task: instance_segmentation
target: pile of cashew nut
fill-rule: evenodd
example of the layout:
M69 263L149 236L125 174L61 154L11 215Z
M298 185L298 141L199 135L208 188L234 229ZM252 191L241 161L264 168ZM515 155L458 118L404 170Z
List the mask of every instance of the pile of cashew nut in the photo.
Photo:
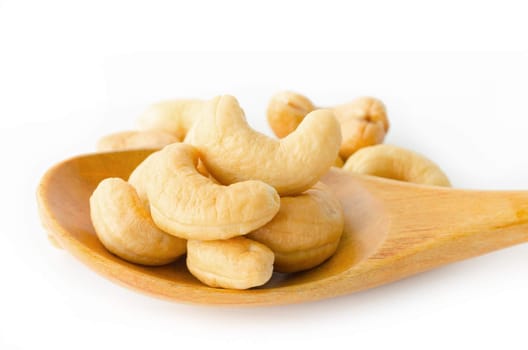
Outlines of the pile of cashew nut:
M244 112L234 97L226 95L207 100L172 100L154 104L140 117L139 130L116 133L102 138L97 145L98 151L116 151L140 148L159 149L144 160L132 173L128 179L110 178L101 181L90 198L90 214L97 235L104 246L115 255L132 263L153 266L168 264L185 255L188 271L206 285L219 288L245 289L263 285L270 280L273 272L291 273L311 269L329 259L337 250L344 227L344 216L341 204L329 188L318 180L333 167L341 167L346 171L430 185L449 186L449 180L434 163L419 154L394 146L381 144L389 128L386 110L382 102L373 98L360 98L346 104L330 108L316 108L308 98L292 92L282 92L272 97L267 110L268 121L278 140L253 130L247 123Z

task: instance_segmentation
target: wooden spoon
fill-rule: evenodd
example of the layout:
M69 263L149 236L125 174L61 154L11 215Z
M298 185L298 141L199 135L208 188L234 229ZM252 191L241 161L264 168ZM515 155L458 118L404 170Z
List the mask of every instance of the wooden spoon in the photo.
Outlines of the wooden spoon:
M439 266L523 242L528 241L528 192L510 192L473 191L415 185L387 179L355 175L333 168L323 179L338 195L344 207L346 219L345 232L335 255L319 267L305 272L289 275L276 274L269 283L260 288L241 291L211 288L202 284L187 272L183 258L177 262L163 267L147 267L129 263L109 253L101 244L95 234L89 216L89 197L101 179L118 176L126 180L131 172L151 151L142 150L88 155L69 159L53 167L45 174L38 188L38 200L42 222L49 234L51 241L69 251L84 263L102 275L136 290L173 301L205 304L254 305L270 305L303 302L342 295L387 283Z

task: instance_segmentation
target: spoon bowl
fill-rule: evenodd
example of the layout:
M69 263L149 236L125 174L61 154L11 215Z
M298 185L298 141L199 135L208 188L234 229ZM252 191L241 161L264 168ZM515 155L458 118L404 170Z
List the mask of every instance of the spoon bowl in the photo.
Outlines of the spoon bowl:
M321 180L331 187L343 205L345 216L345 229L338 249L334 255L319 267L295 274L275 274L267 284L261 287L242 291L212 288L202 284L187 271L184 258L163 267L149 267L129 263L110 253L99 241L90 220L89 197L100 181L108 177L119 177L126 180L135 167L154 150L138 150L84 155L61 162L47 171L38 187L37 197L41 219L51 241L56 246L65 249L92 269L104 276L140 292L177 302L226 305L271 305L304 302L342 295L387 283L439 266L523 242L528 241L528 191L473 191L418 185L368 176L351 174L333 167Z

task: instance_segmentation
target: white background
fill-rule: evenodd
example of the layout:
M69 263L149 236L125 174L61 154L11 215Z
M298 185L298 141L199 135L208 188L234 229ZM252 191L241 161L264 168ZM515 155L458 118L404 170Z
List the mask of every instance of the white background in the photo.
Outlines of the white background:
M52 248L38 220L35 199L37 183L47 168L65 158L93 151L96 140L105 133L134 128L137 115L151 102L170 97L209 97L227 92L238 97L253 127L270 134L264 118L268 98L278 90L291 89L307 94L318 105L333 105L361 95L374 95L386 102L392 126L386 141L424 153L443 167L456 187L483 189L528 189L528 63L526 15L519 2L404 2L337 5L331 1L294 3L268 1L254 4L239 2L98 2L18 1L0 0L0 119L2 159L0 191L0 349L99 349L108 348L145 349L178 348L257 348L302 347L325 348L403 348L407 349L486 348L526 348L526 315L528 311L528 245L516 247L452 265L365 292L315 303L267 308L219 308L174 304L137 294L99 277L65 252Z

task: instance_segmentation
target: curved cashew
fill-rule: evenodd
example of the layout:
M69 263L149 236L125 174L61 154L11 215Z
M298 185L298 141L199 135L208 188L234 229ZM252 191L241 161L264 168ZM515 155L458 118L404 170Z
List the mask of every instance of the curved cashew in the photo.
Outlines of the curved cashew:
M278 214L266 225L249 234L248 237L264 244L270 248L275 254L275 270L282 272L294 272L309 269L320 264L332 255L337 248L344 228L344 214L339 200L323 184L320 183L300 195L281 198L281 207Z
M382 143L389 128L389 122L384 104L379 100L372 97L362 97L356 99L349 103L333 107L332 109L341 126L342 140L342 144L340 148L340 155L343 159L347 159L352 153L363 147ZM309 112L317 109L309 99L302 95L292 92L287 91L277 93L271 98L268 106L267 115L268 121L275 134L280 138L284 137L295 130Z
M264 245L243 237L237 237L227 240L205 241L188 240L187 266L190 272L197 278L204 283L212 287L216 287L236 289L245 289L265 284L272 277L274 256L272 251Z
M245 234L263 225L272 219L279 210L280 200L276 191L270 186L260 181L246 181L227 186L218 185L197 171L198 153L196 149L190 145L177 143L170 145L151 155L132 173L129 180L149 202L152 217L157 226L169 233L180 238L205 240L226 239Z
M329 170L336 158L341 140L339 125L332 112L325 110L320 110L309 113L293 134L279 141L259 133L250 128L238 103L234 97L226 95L214 99L209 103L201 118L194 124L185 141L193 145L198 149L207 168L214 177L222 183L229 184L251 179L264 181L272 186L282 195L299 193L309 188L318 181L320 177Z
M169 144L181 141L177 137L164 131L152 130L146 131L128 131L120 132L104 136L98 142L97 147L97 151L102 152L117 151L133 149L151 149L161 148Z
M154 162L161 157L160 156L159 152L155 152L150 155L137 166L129 176L128 181L136 190L139 197L147 211L150 213L150 203L148 199L147 186L151 180L153 175L151 170L155 168ZM199 159L196 168L197 172L204 176L216 184L219 184L217 180L212 177L207 170L202 162Z
M447 177L437 165L423 156L414 152L398 147L384 144L374 146L366 147L358 151L351 156L344 165L343 169L351 171L355 173L371 175L409 182L421 184L450 187L450 183Z
M146 265L162 265L172 262L185 253L186 249L186 241L168 234L157 228L148 213L143 206L136 192L132 186L120 178L109 178L100 182L90 198L90 215L97 235L104 246L114 254L130 262Z
M284 91L273 96L268 105L267 113L268 123L277 137L282 138L293 132L302 121L307 114L315 110L316 108L310 100L304 96L290 91Z
M159 102L149 106L145 112L139 118L138 125L141 130L159 130L167 132L174 135L180 139L184 138L196 119L200 114L206 101L195 99L179 99L177 100L168 100Z

